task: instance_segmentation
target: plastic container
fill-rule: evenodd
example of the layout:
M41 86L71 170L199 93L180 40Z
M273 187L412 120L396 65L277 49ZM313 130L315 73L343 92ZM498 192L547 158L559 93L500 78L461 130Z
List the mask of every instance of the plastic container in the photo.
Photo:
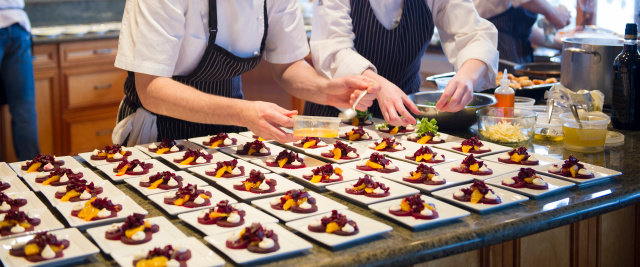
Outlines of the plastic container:
M493 107L479 110L476 112L478 121L478 129L480 133L479 137L484 140L512 147L526 146L533 140L536 127L537 112L531 110L515 108L497 108ZM504 116L504 114L512 114L509 116Z
M526 97L516 96L514 100L515 102L514 106L517 108L523 107L527 107L534 106L534 105L536 101L535 99Z
M303 116L296 115L292 117L294 121L293 133L297 136L308 137L337 137L338 135L341 119L337 117Z
M438 91L444 91L446 87L452 78L453 77L447 77L443 78L439 78L435 79L435 83L437 84Z
M562 120L562 124L564 137L564 149L585 153L593 153L602 152L605 146L607 131L607 127L610 121L610 117L603 113L599 112L578 112L582 126L582 128L580 128L572 113L564 113L559 115Z
M548 141L563 141L562 121L559 116L562 113L567 111L560 107L555 107L550 122L548 116L548 105L536 105L532 106L519 107L520 109L524 109L531 110L536 112L538 116L537 118L534 138L537 140Z

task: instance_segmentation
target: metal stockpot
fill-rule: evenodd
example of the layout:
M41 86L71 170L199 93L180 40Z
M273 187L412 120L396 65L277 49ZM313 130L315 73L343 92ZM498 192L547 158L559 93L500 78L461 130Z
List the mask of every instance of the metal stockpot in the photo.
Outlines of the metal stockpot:
M563 38L563 50L561 64L561 72L560 81L562 85L574 91L583 90L599 90L603 92L605 96L604 105L610 105L612 97L613 62L616 56L622 52L624 39L597 38L575 37Z

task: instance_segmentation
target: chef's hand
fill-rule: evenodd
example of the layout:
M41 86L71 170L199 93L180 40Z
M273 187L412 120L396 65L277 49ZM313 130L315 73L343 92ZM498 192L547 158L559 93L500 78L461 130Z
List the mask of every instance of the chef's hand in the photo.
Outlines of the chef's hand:
M327 94L327 99L326 103L331 103L331 105L340 108L352 108L355 101L365 90L368 94L363 97L356 107L357 110L364 111L373 104L373 102L380 90L380 85L373 80L361 75L357 75L355 76L348 76L332 79L327 84L327 89L321 90Z
M287 110L275 104L261 101L248 101L250 107L243 108L244 112L242 125L248 128L257 135L264 139L269 140L273 139L280 143L284 143L297 141L300 138L290 133L288 133L282 130L278 125L285 127L293 127L293 120L291 116L296 115L298 111L292 110Z
M467 76L464 72L459 71L450 81L446 87L441 97L436 105L436 109L440 111L456 112L464 108L467 104L471 102L473 98L473 82L471 78Z
M553 12L547 16L546 17L555 27L557 29L561 29L569 25L571 17L570 13L566 7L562 5L556 6L558 7L553 8Z
M419 114L420 112L417 107L399 87L371 70L366 70L362 74L379 82L381 88L377 98L379 106L386 122L395 126L405 126L409 124L415 124L416 120L406 108L407 107L415 114ZM402 116L401 118L398 114Z

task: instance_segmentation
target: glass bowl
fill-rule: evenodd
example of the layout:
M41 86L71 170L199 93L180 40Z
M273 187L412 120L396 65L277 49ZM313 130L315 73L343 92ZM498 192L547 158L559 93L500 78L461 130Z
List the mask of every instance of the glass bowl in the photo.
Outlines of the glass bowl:
M294 123L293 131L294 135L304 137L337 137L338 135L341 119L337 117L304 116L296 115L292 116Z
M566 113L560 114L564 136L564 149L586 153L594 153L603 151L605 145L608 125L610 121L610 117L602 112L578 112L582 124L582 128L579 126L572 113Z
M526 146L530 144L534 137L537 117L537 113L531 110L515 108L502 108L490 107L476 111L477 116L479 135L480 139L499 144L512 147Z

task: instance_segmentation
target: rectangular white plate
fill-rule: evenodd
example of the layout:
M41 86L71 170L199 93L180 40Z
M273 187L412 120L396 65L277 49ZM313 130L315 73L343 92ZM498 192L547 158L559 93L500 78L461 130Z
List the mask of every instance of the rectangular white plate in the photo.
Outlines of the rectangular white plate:
M156 223L159 227L159 231L153 234L151 240L145 244L131 245L125 244L118 240L110 240L105 238L105 232L111 226L109 225L91 228L86 231L101 249L105 253L110 254L115 251L123 251L127 250L131 251L135 251L140 248L152 244L168 243L174 240L188 237L183 233L177 227L163 216L158 216L151 218L144 218L151 223ZM122 223L117 223L118 227L122 225Z
M339 142L347 143L348 146L355 148L358 155L358 157L353 159L340 159L336 160L332 158L325 157L321 155L325 150L329 150L334 149L334 142L328 145L330 146L313 149L308 149L304 151L304 153L315 156L322 159L322 160L327 161L338 163L345 163L355 161L360 159L364 156L362 154L368 151L367 145L371 142L354 142L350 143L349 141L342 140Z
M65 164L61 166L63 167L72 169L81 168L83 167L79 162L72 157L70 156L61 156L59 157L57 156L54 158L64 160ZM21 169L22 164L26 161L19 161L21 162L17 162L11 163L9 164L14 171L21 177L24 177L26 173L27 172Z
M23 242L25 243L32 239L33 235L8 239L0 241L0 258L5 266L62 266L81 261L89 256L99 253L101 251L76 228L68 228L49 232L56 235L58 239L65 239L69 240L70 244L68 248L63 250L63 257L34 263L28 261L22 257L17 257L9 255L9 250L13 246Z
M409 143L416 144L421 145L417 143L412 141L407 141L407 139L410 133L405 133L401 138L403 142L407 142ZM436 133L438 134L440 139L446 141L449 137L449 135L445 133L440 132ZM428 144L430 146L434 144Z
M10 167L4 162L0 162L0 176L14 176L18 174Z
M112 181L117 182L121 182L126 179L132 178L141 177L149 174L139 175L130 175L126 174L121 176L116 176L116 174L113 170L114 165L101 165L96 167L109 177ZM173 169L166 165L155 159L150 159L143 161L146 163L151 163L154 165L148 173L152 175L156 172L173 171Z
M396 216L388 212L391 206L400 205L402 199L397 199L369 205L369 208L379 213L384 216L392 219L411 228L415 229L437 224L464 217L471 214L467 211L433 198L421 194L421 198L427 203L434 204L438 213L438 218L430 220L417 219L411 216Z
M270 173L271 171L267 169L258 166L250 163L241 159L237 159L237 166L243 166L245 170L245 175L239 176L232 178L217 178L214 176L207 175L206 172L208 170L215 171L217 162L226 161L230 161L236 159L224 153L213 153L212 164L208 165L191 168L188 170L205 179L214 182L230 180L238 179L243 178L247 178L252 170L257 170L263 173Z
M508 164L509 165L518 167L523 168L537 166L542 166L551 164L555 162L557 162L562 159L560 159L546 156L533 153L528 154L534 156L538 161L539 159L539 164L537 165L532 165L512 164ZM507 155L508 151L506 152L500 153L481 157L480 160L485 160L504 164L508 163L503 163L498 160L500 156Z
M277 181L274 192L268 193L260 194L244 191L237 190L233 188L234 183L238 182L242 182L246 179L238 179L222 181L219 181L218 184L219 185L237 197L245 201L260 198L277 195L281 195L285 194L288 190L299 189L303 189L304 187L277 174L269 173L264 175L268 179L273 179Z
M368 197L364 195L355 195L346 193L345 189L348 185L350 187L357 182L357 180L331 185L326 187L327 189L340 195L348 199L364 205L367 205L388 200L402 197L414 194L420 192L417 189L400 184L386 179L375 177L377 181L386 185L389 189L390 196L378 198L374 197Z
M287 149L299 152L303 152L305 153L312 150L317 149L326 149L330 147L334 147L332 145L335 141L337 139L331 138L320 138L320 141L325 143L325 146L320 147L316 148L307 148L299 147L294 145L294 142L290 142L282 144L281 145L287 148ZM302 144L300 143L300 145L304 145ZM297 141L300 142L301 140Z
M239 144L243 144L247 142L250 142L254 140L253 138L249 138L245 136L240 135L236 133L228 133L229 138L233 138L237 139L236 144L237 145L230 145L230 147L234 147L238 145ZM189 138L188 140L193 143L201 147L207 148L211 148L210 147L203 144L204 143L202 142L209 141L212 136L203 136L201 137ZM218 148L213 148L216 149L221 149L221 147L216 147Z
M558 161L546 166L535 166L531 168L535 169L538 173L555 177L575 183L579 186L591 185L591 184L605 181L610 178L616 176L621 175L621 172L609 169L588 163L580 162L585 168L593 173L596 177L589 179L578 179L555 174L548 172L548 170L553 164L557 164L560 168L564 162L565 161Z
M103 187L103 192L96 197L105 198L103 197L113 198L119 196L123 196L126 194L120 190L108 181L106 180L100 180L99 182L95 182L94 185L97 187ZM63 202L59 199L55 198L55 194L60 187L44 187L41 192L49 201L54 207L61 204L74 203L76 202Z
M141 207L134 201L130 197L126 196L117 196L115 197L108 197L112 202L114 204L120 204L123 206L122 210L118 212L116 217L88 222L83 219L77 217L71 216L71 212L76 205L80 203L80 204L84 205L85 202L66 203L56 206L58 210L67 221L71 227L75 227L79 228L84 229L91 227L119 222L123 222L126 218L128 216L134 213L145 214L149 213Z
M158 154L154 152L148 151L148 146L152 143L147 143L149 144L136 145L135 147L150 157L154 158L158 158L164 155L167 155L174 154L176 153L162 154ZM195 149L201 149L202 147L187 140L175 140L177 144L185 146L184 147L184 151L188 148ZM162 142L154 142L154 144L158 145Z
M356 171L367 174L371 176L380 176L384 173L373 170L371 171L365 171L357 169L358 164L364 163L369 159L371 154L376 152L372 150L368 150L362 154L363 156L361 160L342 164L345 168L349 168ZM400 160L397 160L389 157L385 157L392 162L391 163L395 165L399 170L393 173L403 173L415 170L416 166L415 164ZM385 154L383 153L377 152L380 154Z
M467 182L473 180L473 177L466 175L456 175L459 173L450 172L442 173L436 169L434 165L434 170L443 178L444 178L446 183L441 185L429 185L422 183L412 183L404 181L403 178L404 176L409 175L409 171L403 172L383 173L382 177L396 182L416 188L422 191L430 192L444 188L449 187ZM416 165L412 171L416 171L418 165Z
M525 188L515 188L503 185L502 186L502 181L508 178L513 177L518 175L518 172L513 172L505 174L486 180L486 183L501 187L527 196L533 198L541 197L553 193L559 192L565 189L573 187L575 183L555 178L553 178L542 173L538 173L541 177L548 185L548 189L542 190L537 190L524 187Z
M212 159L209 163L198 164L196 165L181 165L179 164L181 163L173 161L177 158L178 158L182 159L185 153L185 151L180 152L162 155L161 157L168 162L171 166L175 168L183 169L191 168L199 166L204 166L209 165L214 163ZM221 153L216 150L212 149L207 149L199 147L198 149L201 149L206 151L206 152L210 154L214 154Z
M442 164L458 160L461 160L465 158L465 156L460 154L436 148L431 145L422 145L415 143L407 141L403 141L402 145L403 144L407 149L403 151L391 152L384 152L388 157L401 160L415 164L420 164L412 160L406 159L405 155L409 154L413 155L415 152L423 146L428 146L433 152L437 153L436 159L440 160L442 155L445 155L445 162L439 163L431 163L419 162L432 166Z
M256 165L257 165L263 168L269 169L271 171L275 173L287 173L294 169L288 169L277 167L271 167L266 165L266 160L270 158L275 160L276 156L267 157L253 160L249 162ZM306 170L315 168L321 166L325 165L326 163L317 159L311 157L307 155L301 153L297 155L304 160L303 161L306 167L294 170L298 170L302 169Z
M198 189L203 189L203 190L211 192L212 196L210 199L211 204L208 206L197 207L193 208L189 208L181 206L170 205L164 203L164 194L159 194L149 195L148 198L168 213L172 215L178 215L176 214L187 212L215 207L218 202L222 200L229 200L229 203L237 203L234 199L214 188L210 186L204 186L202 187L198 186Z
M185 247L191 250L192 256L186 263L188 267L208 267L221 266L225 265L226 261L216 254L194 237L187 237L179 239L168 240L161 242L152 242L140 245L140 250L137 246L135 249L124 249L116 251L111 254L113 258L120 266L125 267L133 266L133 261L134 255L140 251L148 251L156 247L164 248L167 245L172 245L173 247L180 246Z
M464 202L456 200L453 197L454 192L462 188L469 188L471 185L471 183L458 186L438 191L432 193L433 196L444 200L450 203L481 213L487 212L499 209L519 203L528 200L529 198L525 196L494 186L489 185L489 188L493 190L494 194L495 194L501 198L502 203L493 205L480 203L474 204L470 202Z
M86 152L84 153L79 153L78 155L89 164L94 167L102 165L112 165L116 162L109 162L105 160L92 160L91 157L93 152ZM128 147L124 150L132 151L132 155L128 156L126 159L130 161L136 159L141 160L145 160L150 158L149 156L141 151L134 147ZM103 149L105 148L100 148Z
M251 161L251 160L265 157L269 157L267 156L260 156L240 155L236 154L237 147L225 147L218 150L233 157L245 160L246 161ZM264 145L270 149L271 155L269 156L277 156L280 152L284 150L284 148L278 146L272 143L264 141ZM239 144L244 146L244 143Z
M258 139L254 137L254 133L251 131L246 131L238 133L240 135L248 138L252 140L252 141ZM288 128L282 127L280 127L282 130L288 133L292 133L293 131L293 130ZM265 142L275 142L275 140L265 140Z
M0 181L4 182L2 183L7 183L11 185L11 187L1 192L6 193L26 192L31 190L24 184L20 178L18 178L15 174L11 176L0 176Z
M333 247L344 245L373 236L389 232L394 229L390 226L382 223L349 210L342 210L338 212L346 216L348 220L352 220L356 223L359 229L359 233L351 236L342 236L334 234L313 232L308 230L308 225L315 220L319 220L325 216L329 216L332 214L330 213L323 214L287 223L286 225L315 240L328 246Z
M0 239L4 239L14 237L45 231L50 231L65 228L63 224L56 219L53 214L49 210L45 208L40 209L24 210L25 214L26 212L30 218L38 218L42 221L39 225L35 226L33 231L19 233L0 237ZM0 221L3 221L6 214L0 214Z
M324 189L328 186L333 184L342 183L348 181L358 180L357 179L363 176L360 172L356 171L344 166L336 164L331 165L335 168L339 168L343 170L343 180L335 182L327 183L313 183L308 180L303 178L304 174L313 170L314 169L306 169L290 170L286 172L293 177L298 181L300 181L311 187L319 189Z
M275 216L281 220L287 222L296 220L329 212L332 210L340 210L347 209L347 207L339 203L317 193L310 191L310 196L316 199L316 205L318 209L316 212L310 213L295 213L291 211L278 210L271 208L270 202L274 199L280 200L281 196L271 197L263 199L257 200L252 201L251 203L261 209Z
M142 194L146 196L149 195L161 193L164 193L168 191L174 191L178 189L164 190L159 188L153 189L149 189L145 187L141 187L139 184L142 177L135 177L137 178L124 179L125 182L130 185ZM183 186L187 186L189 184L195 184L199 187L207 186L208 184L207 182L200 179L184 171L179 171L175 172L171 172L183 178L182 182Z
M373 139L365 140L361 140L351 141L347 139L343 139L339 137L344 135L344 134L349 132L358 127L348 126L340 126L339 129L338 137L335 139L345 142L349 143L354 142L366 142L373 141L387 137L391 135L383 133L382 133L376 130L371 129L364 127L364 131Z
M92 182L97 183L103 181L103 179L92 171L91 169L87 168L77 168L71 170L75 173L79 172L83 173L83 179L87 180L90 184ZM57 188L56 186L44 186L40 183L35 182L36 177L37 173L29 173L22 177L32 189L36 192L40 192L44 188L52 187Z
M240 230L251 225L252 223L257 222L264 224L273 223L277 223L278 219L267 214L247 204L243 203L240 203L232 205L243 209L246 213L245 218L244 216L245 223L242 225L234 227L220 227L215 224L209 225L200 224L197 220L199 214L204 210L178 214L178 217L195 228L199 230L206 235L218 235L216 234L231 232Z
M500 145L486 141L481 141L483 145L482 149L491 149L491 151L489 152L478 154L474 154L474 157L478 157L511 151L513 148L508 147ZM467 155L472 153L464 153L460 151L454 150L453 147L457 147L461 146L461 141L454 142L448 142L439 144L435 144L432 146L443 149L457 153Z
M6 195L13 199L25 199L27 200L27 204L19 208L19 211L25 211L37 209L47 208L45 204L32 192L28 191L26 192L6 193Z
M439 165L432 167L441 175L446 175L443 177L452 177L457 176L468 177L474 179L480 180L484 180L504 174L509 172L513 172L519 170L517 166L485 161L484 163L487 167L493 171L493 173L489 175L476 175L468 173L460 173L452 171L451 170L452 167L459 167L462 161L458 160L458 161L451 162Z
M236 263L241 265L263 260L280 257L308 250L312 248L312 244L308 242L296 235L288 231L276 223L269 224L262 224L273 231L278 237L278 242L280 246L279 250L269 253L264 254L251 252L246 249L231 249L226 247L226 239L233 233L223 233L204 237L204 239L218 249Z

